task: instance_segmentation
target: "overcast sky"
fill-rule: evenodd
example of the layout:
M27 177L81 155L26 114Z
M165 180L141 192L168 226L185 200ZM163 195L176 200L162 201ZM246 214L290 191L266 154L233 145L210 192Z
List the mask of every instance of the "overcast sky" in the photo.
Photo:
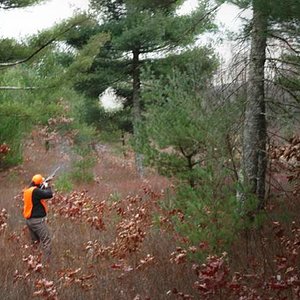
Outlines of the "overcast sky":
M0 8L0 37L11 37L21 39L29 35L36 33L40 30L48 28L54 24L73 15L76 10L81 9L87 9L89 1L87 0L48 0L43 4L22 9L2 10ZM237 32L241 27L241 20L239 17L240 12L235 5L226 4L221 6L217 14L217 22L221 24L220 29L221 31L219 35L225 37L226 30L229 30ZM226 61L230 56L230 43L225 40L222 44L217 46L219 53L223 56ZM181 10L182 13L188 13L197 6L197 0L186 0Z
M51 27L55 23L72 16L75 9L87 9L89 0L48 0L42 4L21 9L1 10L0 8L0 36L5 37L23 38L28 35L36 33L40 30Z

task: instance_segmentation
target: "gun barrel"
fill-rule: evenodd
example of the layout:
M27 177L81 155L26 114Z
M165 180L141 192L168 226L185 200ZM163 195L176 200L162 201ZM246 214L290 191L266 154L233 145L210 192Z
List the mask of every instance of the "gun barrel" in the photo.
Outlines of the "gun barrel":
M52 180L55 176L57 172L60 168L60 166L56 168L52 174L47 177L44 181L44 182L48 182Z

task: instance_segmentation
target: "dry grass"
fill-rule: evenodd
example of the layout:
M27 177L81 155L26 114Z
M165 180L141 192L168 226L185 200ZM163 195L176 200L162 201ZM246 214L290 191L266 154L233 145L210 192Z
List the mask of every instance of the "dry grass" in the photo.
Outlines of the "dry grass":
M40 266L40 252L32 248L29 243L29 238L21 212L22 203L21 192L34 173L49 174L54 166L69 163L59 145L47 151L35 135L26 147L24 165L1 174L1 208L6 208L8 212L7 227L0 236L1 265L0 277L2 282L0 290L3 299L31 299L33 295L48 299L165 299L167 291L175 287L185 289L191 284L193 275L189 264L179 265L169 262L170 253L176 248L176 242L171 233L152 226L152 215L159 210L156 202L161 197L160 192L167 186L167 181L154 175L149 175L146 180L141 180L135 173L132 160L110 155L108 147L102 147L98 152L98 163L94 170L96 181L89 185L77 185L74 195L62 195L57 193L50 206L48 220L53 236L53 255L50 267ZM88 244L95 244L95 249L86 250ZM100 255L97 251L99 247L106 248ZM140 219L135 219L136 213L140 213ZM98 217L98 222L92 218Z
M201 251L200 247L183 249L178 248L179 242L178 237L168 223L167 216L157 203L163 199L162 191L168 184L167 180L150 173L144 181L135 174L132 157L126 159L111 155L110 148L102 146L98 151L98 163L94 170L95 182L89 185L78 185L75 192L64 195L57 193L50 204L49 223L53 236L53 254L50 266L41 265L40 251L30 247L28 235L21 213L21 191L27 184L32 174L38 172L46 174L53 170L53 166L69 164L68 156L59 145L47 151L34 135L33 140L26 146L25 159L23 166L8 171L0 175L0 187L1 193L0 210L6 208L8 215L2 211L0 218L1 283L0 292L2 299L30 299L34 296L43 299L197 299L299 299L300 288L299 263L300 233L299 224L292 222L300 209L297 197L288 199L286 206L294 212L286 223L277 220L281 207L272 205L268 211L268 220L260 230L249 230L241 233L228 256L209 257L205 265L193 264L186 259L189 252ZM159 227L153 223L153 216L158 214L164 215L164 223Z

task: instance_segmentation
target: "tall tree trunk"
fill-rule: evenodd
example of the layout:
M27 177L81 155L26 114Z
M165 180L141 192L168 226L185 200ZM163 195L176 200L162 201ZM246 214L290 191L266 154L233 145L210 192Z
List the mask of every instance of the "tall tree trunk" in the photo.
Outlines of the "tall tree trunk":
M259 208L263 208L265 195L265 180L267 163L266 146L267 134L265 108L264 81L264 67L266 56L267 28L267 14L260 9L261 5L260 0L253 0L253 12L251 44L249 75L247 91L247 99L245 115L243 142L243 166L245 175L246 183L250 187L250 192L256 195L259 200Z
M139 50L134 50L133 53L133 74L132 72L133 80L133 125L134 137L137 148L138 149L139 149L141 141L140 134L141 116L140 93L140 74L139 53L140 55ZM142 154L137 151L139 150L136 150L135 157L136 168L138 173L140 177L144 177L143 158Z

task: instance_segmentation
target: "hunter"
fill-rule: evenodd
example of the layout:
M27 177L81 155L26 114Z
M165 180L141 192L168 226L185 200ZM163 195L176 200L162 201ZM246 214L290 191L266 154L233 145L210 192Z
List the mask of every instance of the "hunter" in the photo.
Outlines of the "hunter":
M26 220L26 223L30 233L31 238L33 243L36 244L40 243L42 247L44 256L46 262L49 262L51 254L51 237L50 232L46 224L47 206L45 199L49 199L53 197L53 193L51 188L45 180L42 175L38 174L33 176L29 187L24 190L23 198L24 202L23 215Z

